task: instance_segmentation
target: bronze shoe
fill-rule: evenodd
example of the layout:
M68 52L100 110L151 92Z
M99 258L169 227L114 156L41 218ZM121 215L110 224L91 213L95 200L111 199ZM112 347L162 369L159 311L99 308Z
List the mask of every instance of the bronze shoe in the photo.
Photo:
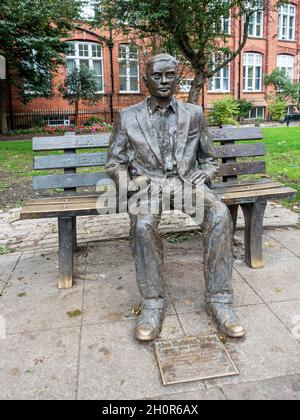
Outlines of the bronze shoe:
M140 341L151 341L157 338L161 331L164 315L164 300L149 300L142 303L141 313L138 320L136 328L135 335L136 339Z
M232 338L243 338L246 334L245 330L237 316L232 305L231 304L215 303L209 303L207 306L207 311L209 315L213 317L218 325L220 332Z

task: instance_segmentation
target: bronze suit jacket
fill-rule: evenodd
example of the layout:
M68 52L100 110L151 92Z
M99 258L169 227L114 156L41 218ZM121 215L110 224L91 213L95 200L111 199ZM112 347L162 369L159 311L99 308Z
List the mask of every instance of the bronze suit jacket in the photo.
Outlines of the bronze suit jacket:
M145 176L151 178L163 178L166 176L164 168L164 162L158 142L155 137L150 116L148 109L148 98L143 102L120 111L114 125L114 130L111 137L106 168L107 173L114 181L118 187L119 171L127 171L131 179L140 176ZM197 161L202 170L208 173L210 180L214 178L218 170L218 166L211 139L208 132L205 121L202 108L198 106L181 102L176 100L177 104L178 120L178 132L177 141L175 147L175 156L179 177L184 180L193 174L197 169Z

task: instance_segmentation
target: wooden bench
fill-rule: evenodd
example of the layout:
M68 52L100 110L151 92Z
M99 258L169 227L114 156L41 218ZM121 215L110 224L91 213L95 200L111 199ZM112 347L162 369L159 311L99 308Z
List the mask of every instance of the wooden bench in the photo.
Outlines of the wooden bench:
M109 180L103 169L107 159L107 152L100 151L89 153L82 153L83 149L108 148L109 135L95 135L77 136L69 134L63 137L41 138L33 138L33 151L38 152L63 151L61 154L34 157L34 170L55 170L62 169L65 173L51 175L37 176L33 178L33 186L34 190L64 189L64 193L43 197L35 198L26 203L21 213L21 219L58 218L59 244L59 288L72 288L73 276L73 255L77 246L76 217L81 216L98 215L97 203L99 196L97 192L83 193L77 190L82 187L95 187L100 180ZM215 142L216 153L221 160L219 181L214 186L215 190L221 195L223 202L229 206L236 229L238 209L241 205L245 218L245 242L246 262L253 268L263 268L263 253L262 244L263 222L266 206L269 200L286 199L295 195L295 191L267 178L253 179L240 179L241 175L251 176L266 173L266 163L262 160L252 159L258 157L262 158L266 153L265 146L262 142L262 132L260 128L238 128L212 129L211 133ZM77 173L77 168L90 168L95 167L98 172Z

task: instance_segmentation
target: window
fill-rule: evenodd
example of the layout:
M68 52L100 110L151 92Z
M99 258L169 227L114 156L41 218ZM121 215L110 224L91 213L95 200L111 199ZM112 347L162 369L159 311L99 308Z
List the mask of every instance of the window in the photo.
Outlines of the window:
M222 17L222 29L225 34L230 34L231 32L231 14L227 17Z
M251 37L262 37L263 35L263 23L264 15L262 11L256 11L250 18L250 19L248 31L248 35Z
M265 117L265 108L263 107L254 107L249 113L248 119L252 120L256 120L256 119L260 118L264 119Z
M249 92L260 92L262 87L262 55L255 53L246 53L244 55L243 78L243 87L244 91Z
M94 73L94 77L97 85L97 93L104 93L103 61L103 53L102 46L99 44L88 42L70 42L69 45L69 50L67 54L66 60L67 64L67 71L70 72L75 64L78 68L81 66L85 65Z
M54 116L50 117L44 117L43 120L43 124L47 126L52 126L56 127L63 126L70 126L71 124L69 117L65 116Z
M292 80L293 80L294 68L294 57L290 55L278 55L277 58L277 68L284 71L287 76Z
M184 79L180 81L180 92L183 93L189 93L191 89L193 81L193 79Z
M227 66L223 68L219 71L213 75L213 77L209 79L208 86L208 90L211 92L229 92L230 90L230 65L227 65ZM213 62L217 65L225 59L223 55L219 54L220 55L215 55L213 58Z
M120 45L119 50L119 73L120 93L139 93L140 89L140 84L139 77L140 79L139 70L139 48L134 45L125 44L127 45Z
M99 2L95 0L83 0L82 3L80 15L81 19L86 20L92 20L96 17L95 16L96 7L100 7Z
M285 40L294 41L295 39L295 32L296 10L296 6L292 5L288 4L290 5L284 5L279 7L279 21L278 36L280 40Z

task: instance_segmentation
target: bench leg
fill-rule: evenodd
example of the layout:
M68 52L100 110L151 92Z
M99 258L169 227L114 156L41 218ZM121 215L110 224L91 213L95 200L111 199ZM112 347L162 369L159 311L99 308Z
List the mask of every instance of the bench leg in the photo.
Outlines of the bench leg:
M244 214L245 220L245 259L247 264L251 267L255 269L264 268L263 253L263 246L262 241L264 216L267 204L267 202L258 202L251 204L244 204L241 206Z
M62 217L58 218L59 238L59 272L58 289L67 289L72 288L73 280L73 232L72 225L73 227L73 222L71 217L67 217L65 218Z
M238 215L238 211L239 207L238 205L233 205L228 207L230 208L229 209L232 217L233 223L233 233L235 236L236 231Z
M72 217L72 232L73 248L73 252L76 252L77 250L77 221L76 217Z

